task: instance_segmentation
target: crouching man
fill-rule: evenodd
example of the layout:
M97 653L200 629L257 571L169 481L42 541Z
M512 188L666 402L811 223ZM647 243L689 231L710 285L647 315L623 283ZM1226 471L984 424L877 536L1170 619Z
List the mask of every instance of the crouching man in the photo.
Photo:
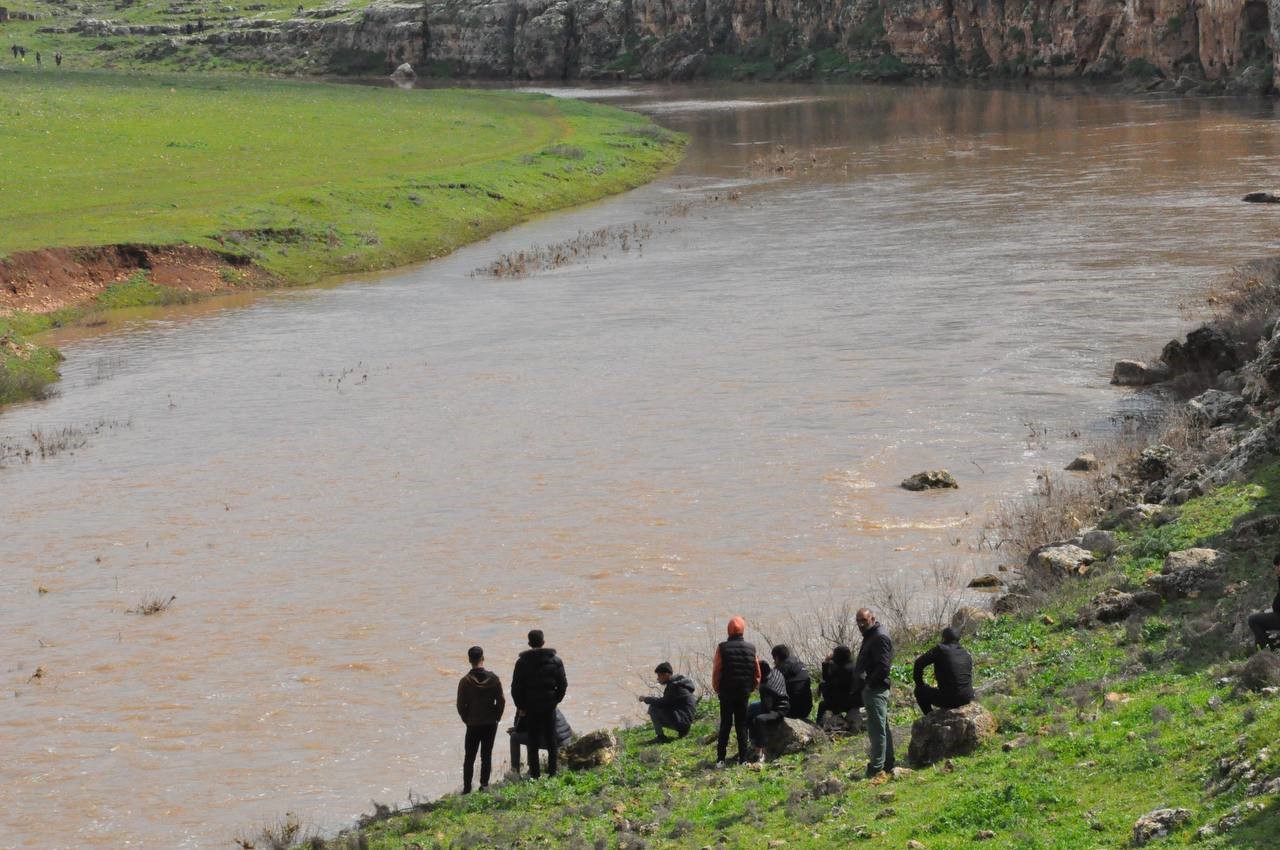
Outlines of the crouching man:
M664 688L663 696L643 696L638 699L649 706L648 713L655 731L655 737L651 743L664 743L672 740L664 734L666 729L672 729L680 739L685 737L693 721L695 706L694 694L696 687L692 681L683 675L675 675L671 664L663 661L655 669L656 679Z

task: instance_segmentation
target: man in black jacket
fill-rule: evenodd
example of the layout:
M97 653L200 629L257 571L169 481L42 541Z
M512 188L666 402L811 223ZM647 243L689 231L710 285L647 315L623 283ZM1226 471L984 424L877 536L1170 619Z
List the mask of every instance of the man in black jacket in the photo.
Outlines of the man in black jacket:
M818 706L817 720L823 723L823 715L828 712L848 719L857 720L850 717L850 712L856 712L862 705L863 682L857 678L856 669L852 652L847 646L838 645L822 664L822 680L819 687L821 699Z
M474 646L467 651L472 670L460 680L457 692L457 710L467 729L464 747L463 794L471 793L475 756L479 753L481 765L480 786L482 790L488 788L491 772L492 751L498 725L505 710L506 701L498 677L484 668L484 656L482 647Z
M779 644L773 647L771 651L775 668L784 678L790 705L786 717L807 720L813 708L812 685L811 676L803 664L793 656L786 645Z
M863 637L855 666L855 673L864 680L863 703L866 710L869 741L869 759L865 774L876 784L886 781L892 773L895 763L892 733L888 723L888 711L890 692L890 675L894 652L892 640L883 626L877 624L874 614L864 607L856 612L855 621Z
M1255 638L1258 649L1273 647L1274 643L1268 638L1268 632L1280 630L1280 586L1274 600L1271 611L1256 613L1249 616L1247 622ZM1279 585L1280 585L1280 553L1273 558L1273 570Z
M952 628L944 628L941 643L919 656L914 662L913 675L915 683L915 697L923 713L928 714L936 707L948 709L957 708L972 702L974 695L972 684L972 659L969 653L959 645L959 636ZM924 680L924 670L932 665L937 687L927 685Z
M681 739L685 737L693 721L695 706L694 694L696 687L692 681L683 675L674 675L672 664L663 661L655 669L657 681L664 686L663 696L640 696L639 701L649 706L648 713L655 729L655 737L651 743L665 743L672 739L665 736L664 729L673 729Z
M550 776L556 776L558 765L558 748L556 744L556 708L563 699L567 690L567 680L563 664L553 648L545 648L543 631L535 629L528 633L529 649L520 654L514 668L511 687L512 700L528 728L530 777L540 777L540 765L536 751L540 745L549 751L548 772Z
M759 686L760 701L749 705L747 714L750 725L750 737L755 749L755 762L764 761L764 749L769 727L787 717L790 707L786 681L778 670L770 668L766 662L759 662L761 673L761 680Z
M754 645L744 640L746 621L740 616L735 616L728 622L727 639L718 645L713 661L712 685L718 696L720 705L720 723L717 744L717 768L725 765L730 728L736 731L740 762L747 763L749 747L746 712L749 698L761 680L761 672Z

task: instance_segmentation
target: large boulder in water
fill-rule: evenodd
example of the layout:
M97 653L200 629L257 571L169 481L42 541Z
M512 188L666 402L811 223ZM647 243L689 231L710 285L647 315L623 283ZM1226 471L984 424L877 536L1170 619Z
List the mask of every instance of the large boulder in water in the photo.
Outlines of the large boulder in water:
M912 491L919 491L933 489L951 489L958 488L958 483L948 470L931 470L917 473L903 480L900 485L905 489Z
M977 702L972 702L959 708L936 710L915 721L912 727L908 755L909 761L915 766L926 766L950 757L971 754L994 737L998 730L998 722L994 715Z
M766 727L765 750L767 757L772 758L801 752L811 747L822 736L822 732L815 726L805 721L789 718L783 719Z
M391 75L393 79L404 80L411 80L416 78L416 73L411 65L406 62L398 66Z
M562 754L564 763L571 769L578 770L598 768L612 763L617 756L618 745L616 737L609 730L600 730L584 735L563 749Z
M1158 363L1149 365L1143 361L1129 360L1120 360L1114 364L1111 384L1119 386L1145 386L1163 382L1171 378L1171 372L1164 364Z

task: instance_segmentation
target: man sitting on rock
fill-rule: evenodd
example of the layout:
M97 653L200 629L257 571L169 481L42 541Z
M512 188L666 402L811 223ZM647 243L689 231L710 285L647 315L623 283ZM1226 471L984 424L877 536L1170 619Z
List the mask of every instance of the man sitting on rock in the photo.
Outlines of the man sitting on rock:
M751 704L747 710L747 716L750 727L750 739L755 748L755 762L764 761L765 746L769 727L782 721L788 714L790 707L786 681L777 669L771 669L767 662L761 661L759 665L761 673L759 687L760 701Z
M517 778L521 773L522 763L521 748L530 748L530 758L536 757L539 750L546 750L545 743L541 741L530 747L530 739L524 717L516 716L514 725L507 730L510 737L510 773ZM555 711L556 744L557 750L562 750L573 741L573 730L561 710L557 707Z
M663 661L655 669L657 681L664 686L663 696L642 696L638 699L649 706L648 713L654 727L655 735L652 743L665 743L672 740L664 735L664 729L673 729L679 738L685 737L693 721L695 706L694 694L696 687L692 681L683 675L674 675L672 664Z
M1278 581L1278 591L1273 600L1271 612L1261 612L1253 614L1248 617L1247 623L1255 638L1258 649L1272 648L1276 647L1276 642L1269 637L1268 632L1280 631L1280 553L1273 558L1273 571Z
M944 628L941 643L919 656L914 663L915 697L923 713L928 714L935 708L958 708L973 701L974 695L972 684L972 659L968 651L959 645L959 635L951 628ZM927 685L924 680L924 670L932 665L937 687Z
M773 647L771 652L776 668L786 682L786 688L790 704L790 708L786 716L795 719L808 720L813 708L812 683L810 674L802 662L791 654L790 648L782 643Z
M822 679L819 686L820 700L818 707L817 719L820 724L824 722L824 715L828 713L849 719L850 713L856 713L861 707L862 681L857 677L852 652L848 646L838 645L822 664Z

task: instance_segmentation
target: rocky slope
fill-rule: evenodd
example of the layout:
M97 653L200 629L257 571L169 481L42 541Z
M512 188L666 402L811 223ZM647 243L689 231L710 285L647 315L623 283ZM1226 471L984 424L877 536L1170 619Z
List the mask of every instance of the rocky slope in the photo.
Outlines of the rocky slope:
M1035 0L1017 4L993 0L435 0L412 3L377 1L358 11L343 5L302 9L285 21L263 16L221 20L204 31L167 33L144 48L157 58L193 49L294 70L383 71L407 61L420 70L453 75L537 79L608 78L685 79L704 74L805 78L817 75L1080 78L1129 76L1187 89L1233 83L1236 90L1270 91L1275 55L1276 32L1270 0ZM69 31L95 37L117 33L118 23L92 19L78 21Z

